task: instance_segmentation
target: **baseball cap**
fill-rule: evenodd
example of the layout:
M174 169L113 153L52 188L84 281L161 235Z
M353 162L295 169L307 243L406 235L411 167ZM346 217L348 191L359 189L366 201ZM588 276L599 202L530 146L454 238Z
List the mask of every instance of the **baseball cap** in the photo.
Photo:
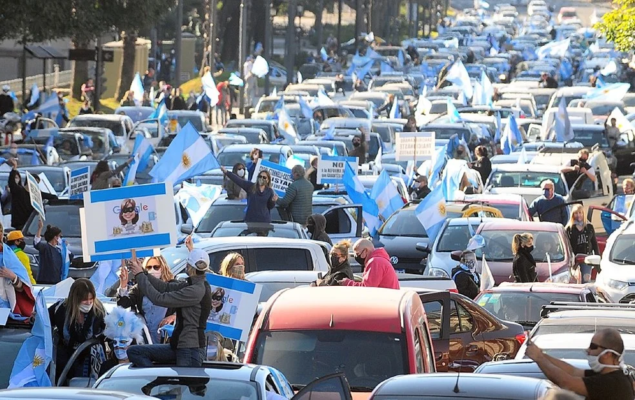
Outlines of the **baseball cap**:
M193 249L189 254L187 260L187 264L193 267L199 271L205 271L209 269L209 256L204 250L200 249Z
M8 85L4 85L3 84L2 89L4 92L8 92L10 91L10 87Z
M15 231L11 231L7 236L7 240L10 241L21 239L23 239L24 238L23 233L19 230L13 230Z

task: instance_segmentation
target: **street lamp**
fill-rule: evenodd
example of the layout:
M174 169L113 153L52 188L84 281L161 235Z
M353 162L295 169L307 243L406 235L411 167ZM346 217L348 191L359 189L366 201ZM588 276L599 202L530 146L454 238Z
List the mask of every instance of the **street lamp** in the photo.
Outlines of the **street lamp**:
M301 5L297 5L297 7L296 8L299 19L299 24L301 30L302 28L302 24L301 19L304 11L304 7Z

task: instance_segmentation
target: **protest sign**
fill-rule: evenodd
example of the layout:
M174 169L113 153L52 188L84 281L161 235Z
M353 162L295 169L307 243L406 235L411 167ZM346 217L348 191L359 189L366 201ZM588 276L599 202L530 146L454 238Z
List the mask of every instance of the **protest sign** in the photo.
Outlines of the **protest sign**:
M283 197L285 195L286 189L293 181L290 169L284 166L267 161L261 160L259 159L256 166L255 171L252 178L252 182L257 182L258 174L262 171L268 171L271 176L271 182L273 190L277 193L279 197Z
M206 277L211 288L212 298L212 307L207 322L207 331L212 331L217 332L226 338L246 342L248 338L254 315L256 311L262 287L251 282L208 273Z
M348 162L353 170L357 173L358 167L358 161L357 157L335 156L321 155L318 161L317 178L317 184L337 184L342 183L346 162Z
M80 216L84 261L96 258L90 256L121 254L130 250L150 250L156 248L176 245L177 241L176 224L174 210L173 187L165 183L140 185L84 192L84 209Z
M38 183L34 177L28 172L26 172L29 191L31 203L31 205L35 210L41 216L42 220L45 220L45 215L43 203L40 189Z
M82 199L83 193L84 192L89 190L89 183L90 167L84 167L71 171L70 176L70 191L69 195L70 199Z
M396 143L395 147L396 151L395 158L396 161L407 161L412 160L416 162L419 161L432 160L435 149L435 134L432 132L397 132L396 137Z

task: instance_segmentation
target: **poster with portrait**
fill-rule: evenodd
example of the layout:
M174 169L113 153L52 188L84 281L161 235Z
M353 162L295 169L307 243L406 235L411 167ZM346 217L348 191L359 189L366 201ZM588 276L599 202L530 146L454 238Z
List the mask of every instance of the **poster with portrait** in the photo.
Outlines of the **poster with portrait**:
M212 331L217 332L226 338L246 342L248 337L253 318L257 308L262 286L250 282L213 274L207 274L207 280L211 287L211 308L207 323L207 331Z
M140 185L84 192L84 210L81 214L82 241L84 260L100 258L105 260L104 255L115 254L125 254L132 250L152 249L176 245L177 239L173 192L172 186L165 183Z

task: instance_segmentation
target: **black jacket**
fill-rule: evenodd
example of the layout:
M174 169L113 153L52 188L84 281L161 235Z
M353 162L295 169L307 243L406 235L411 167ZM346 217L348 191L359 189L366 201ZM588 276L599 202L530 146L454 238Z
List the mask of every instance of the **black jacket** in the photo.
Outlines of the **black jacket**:
M588 254L586 255L594 254L598 255L600 254L593 225L589 224L585 224L584 229L581 231L575 227L570 227L568 226L564 229L569 239L574 254Z
M13 100L9 95L5 94L0 94L0 117L1 117L6 113L13 112L15 107L14 101Z
M347 278L353 280L354 278L353 272L348 260L347 259L344 263L339 266L335 267L330 267L328 274L324 276L321 286L333 286L337 285L337 281Z
M452 273L452 277L457 287L458 292L463 295L473 300L479 294L480 290L480 286L476 282L471 272L465 271L460 265L453 268ZM474 274L478 278L480 283L480 276L475 271Z
M332 241L328 235L325 231L326 227L326 220L324 216L320 214L313 214L308 218L307 223L308 226L313 226L311 234L312 234L312 240L320 241L325 242L332 245Z
M117 292L117 305L124 308L130 308L134 312L142 316L145 316L145 312L143 309L143 302L144 296L140 289L138 285L134 284L128 291L128 294L125 296L120 296ZM174 308L167 308L165 316L168 316L174 314L175 310ZM117 289L119 289L119 282L116 282ZM175 279L169 282L177 282Z
M427 195L431 193L431 192L430 188L426 185L415 189L413 192L415 199L421 200L425 198Z
M530 252L526 250L526 248L521 247L518 251L513 260L513 271L514 281L523 283L530 282L537 282L537 274L535 270L536 264L534 259Z
M481 177L483 184L485 184L490 174L491 174L492 168L491 162L488 157L480 157L473 165L474 170L478 171Z
M314 190L321 190L325 187L324 186L323 184L318 184L317 181L317 169L315 169L311 167L308 176L308 180L313 184Z
M366 138L362 136L362 141L360 145L361 146L355 147L350 151L348 152L348 156L353 157L358 157L358 165L361 165L366 163L366 154L368 150L368 144L365 139Z

